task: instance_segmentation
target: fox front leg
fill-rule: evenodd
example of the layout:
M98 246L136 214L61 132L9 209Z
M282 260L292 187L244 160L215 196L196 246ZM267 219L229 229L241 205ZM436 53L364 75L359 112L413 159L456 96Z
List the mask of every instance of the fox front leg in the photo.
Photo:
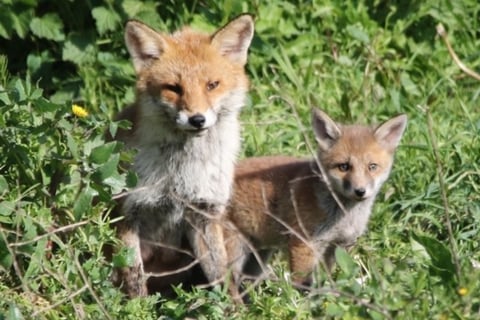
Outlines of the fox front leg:
M307 243L300 239L295 237L289 240L289 257L290 269L292 273L292 281L296 284L302 287L310 287L312 283L312 273L315 267L317 261L316 257L316 253L312 245L312 244Z
M148 291L146 281L144 274L139 235L136 231L123 225L118 228L119 237L123 243L124 246L133 250L134 252L134 260L132 265L116 269L113 276L114 282L120 285L122 289L131 299L140 296L148 296Z
M228 258L228 269L231 273L228 290L232 297L238 302L242 302L240 290L241 281L244 274L244 269L251 253L247 240L233 224L225 222L222 226L224 230L224 240L226 251Z
M195 255L198 260L203 271L209 282L213 284L219 281L225 280L228 268L228 258L224 238L224 232L221 219L213 218L209 218L201 217L202 213L196 212L192 212L189 215L189 229L187 233L190 243Z

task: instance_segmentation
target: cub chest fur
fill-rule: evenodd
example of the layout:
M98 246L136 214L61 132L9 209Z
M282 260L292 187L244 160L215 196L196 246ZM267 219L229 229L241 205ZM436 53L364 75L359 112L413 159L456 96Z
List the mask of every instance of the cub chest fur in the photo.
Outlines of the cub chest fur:
M331 243L340 246L347 247L353 245L356 241L364 232L366 228L373 204L373 199L365 199L364 201L352 204L345 202L346 206L340 206L331 199L328 203L323 199L319 199L319 211L326 213L327 217L323 223L317 225L313 238L315 242ZM336 204L326 207L325 203ZM317 199L322 197L317 194Z

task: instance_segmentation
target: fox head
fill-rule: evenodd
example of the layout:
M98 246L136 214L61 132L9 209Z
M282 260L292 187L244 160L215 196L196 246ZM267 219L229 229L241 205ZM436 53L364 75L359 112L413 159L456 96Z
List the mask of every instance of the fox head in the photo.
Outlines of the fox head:
M342 125L334 122L327 114L320 110L314 109L312 115L313 128L318 144L318 159L335 193L345 199L359 201L373 197L377 194L382 185L387 179L391 169L395 150L399 143L407 124L407 115L399 115L375 127L355 125Z
M147 118L158 126L172 127L184 132L198 133L215 125L220 115L224 113L238 112L243 105L248 87L248 80L245 74L244 67L247 61L247 52L253 36L254 29L252 16L244 14L231 21L211 35L198 32L185 28L172 34L159 33L139 21L131 20L126 25L125 37L126 45L131 56L137 77L137 103L140 107L141 117Z

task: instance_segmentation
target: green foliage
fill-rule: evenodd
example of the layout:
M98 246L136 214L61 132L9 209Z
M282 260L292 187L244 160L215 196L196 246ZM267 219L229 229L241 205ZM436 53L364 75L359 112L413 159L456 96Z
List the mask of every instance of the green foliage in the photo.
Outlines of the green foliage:
M184 319L188 317L198 319L217 319L234 318L236 317L232 309L232 302L226 293L217 286L213 290L209 291L194 289L192 292L184 291L180 288L176 288L176 293L178 294L179 298L175 300L162 300L159 312L162 316L159 319Z
M111 206L112 194L118 193L128 187L127 180L128 174L119 172L117 168L121 154L121 145L117 142L106 143L102 137L108 122L91 115L81 118L72 113L72 104L56 104L43 97L43 92L28 79L24 80L16 79L0 89L0 151L3 155L0 164L0 266L2 281L2 298L0 310L9 310L10 318L17 319L27 315L55 315L50 310L57 301L65 301L55 312L78 315L82 312L103 317L107 312L112 314L124 312L120 304L110 306L121 310L105 310L111 305L102 305L97 295L119 300L122 295L107 282L111 269L102 254L102 245L114 241L113 232L108 226L109 222L101 213Z
M480 70L479 40L480 6L476 0L376 1L165 1L105 0L83 1L2 0L0 16L0 201L0 319L179 319L183 318L288 319L476 319L480 311L480 237L480 114L478 110L480 83L461 72L434 31L438 23L444 24L457 55L473 70ZM111 115L133 100L134 73L123 40L123 23L133 17L166 32L187 24L210 31L245 10L256 15L256 32L247 67L251 80L251 99L243 114L243 157L269 154L310 155L313 142L309 116L311 107L316 105L343 122L378 123L398 113L408 113L409 123L390 178L376 202L368 231L351 251L336 250L337 266L331 278L320 270L316 275L316 287L306 294L292 287L283 259L274 260L272 278L249 288L249 304L236 307L223 289L185 291L177 287L178 299L156 297L128 300L109 281L112 266L129 265L132 252L122 251L109 263L103 257L103 246L117 241L105 213L112 209L112 196L135 184L135 175L117 169L131 158L119 143L105 141L104 132L115 133L121 124L110 121ZM72 103L82 105L90 114L84 118L73 114ZM451 233L447 227L447 213L451 221Z

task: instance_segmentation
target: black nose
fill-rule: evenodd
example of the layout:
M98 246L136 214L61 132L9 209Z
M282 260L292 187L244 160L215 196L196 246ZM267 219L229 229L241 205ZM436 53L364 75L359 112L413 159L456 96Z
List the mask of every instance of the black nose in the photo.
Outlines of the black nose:
M206 120L204 116L200 114L196 114L188 118L189 123L194 127L199 129L202 128L205 123Z
M355 194L359 197L363 197L365 195L366 191L364 188L359 188L354 190Z

